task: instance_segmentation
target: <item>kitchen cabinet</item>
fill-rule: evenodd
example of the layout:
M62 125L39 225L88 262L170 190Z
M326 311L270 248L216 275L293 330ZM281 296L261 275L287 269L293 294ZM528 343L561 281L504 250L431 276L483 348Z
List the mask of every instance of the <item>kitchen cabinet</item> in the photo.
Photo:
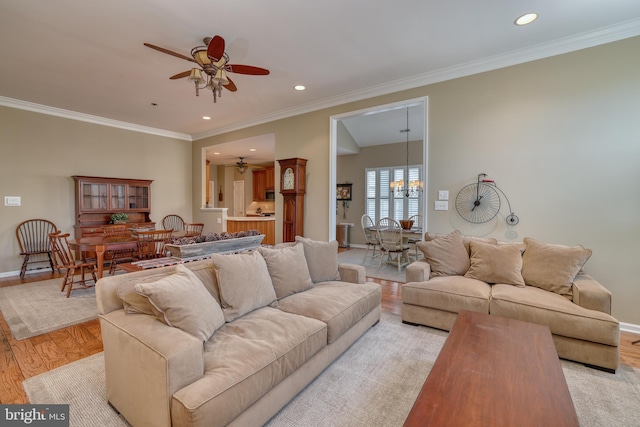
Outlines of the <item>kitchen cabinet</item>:
M260 233L266 235L261 244L266 244L271 245L275 244L275 218L271 217L266 218L264 217L260 218L236 217L229 217L227 220L227 232L232 233L240 231L258 230Z
M259 170L252 170L253 176L253 201L264 201L266 197L266 171L263 169Z
M274 166L269 166L265 168L265 190L274 190L275 188L275 177Z
M275 177L274 166L268 166L263 169L253 170L253 201L267 201L266 194L267 191L274 191L275 185Z

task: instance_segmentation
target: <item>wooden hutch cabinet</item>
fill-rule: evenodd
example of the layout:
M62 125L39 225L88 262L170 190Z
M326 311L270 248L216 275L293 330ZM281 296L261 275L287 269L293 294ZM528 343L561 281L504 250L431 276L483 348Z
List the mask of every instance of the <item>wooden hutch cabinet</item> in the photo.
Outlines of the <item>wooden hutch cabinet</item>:
M73 176L75 183L75 206L76 212L75 237L78 238L102 234L102 226L110 223L110 216L114 213L126 213L129 218L126 227L154 227L155 223L150 221L151 203L150 187L153 180L148 180L79 176Z

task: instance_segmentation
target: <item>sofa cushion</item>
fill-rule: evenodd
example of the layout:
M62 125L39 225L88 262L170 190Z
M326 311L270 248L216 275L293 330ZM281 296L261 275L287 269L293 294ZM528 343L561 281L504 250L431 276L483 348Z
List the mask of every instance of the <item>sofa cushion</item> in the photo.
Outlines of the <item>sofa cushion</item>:
M450 276L448 277L436 277L424 282L412 282L402 285L402 302L404 303L457 313L461 310L467 310L485 313L489 313L489 301L491 294L491 286L485 282L461 276Z
M358 321L380 304L381 300L381 289L379 285L369 282L362 284L358 284L336 281L322 283L307 291L295 294L279 301L278 308L283 311L317 319L327 324L327 338L329 344L333 342Z
M521 272L522 268L522 254L518 247L511 245L497 245L470 241L471 254L469 270L466 272L465 277L477 279L489 283L496 283L509 284L517 286L524 287L525 285Z
M296 242L301 242L303 245L305 256L311 278L314 283L336 280L340 280L338 268L338 243L336 240L329 242L316 241L300 236L295 237Z
M462 237L465 248L468 254L470 255L470 242L473 241L492 244L496 244L499 242L494 238L486 238L470 236L463 236ZM442 237L446 236L448 234L440 233L426 232L424 241L430 241Z
M313 286L304 252L303 246L300 242L292 246L276 248L259 247L258 250L265 259L269 273L277 298L281 299L292 294L309 289Z
M199 420L208 420L207 425L226 425L318 352L326 346L327 325L317 320L284 312L270 307L266 307L254 311L221 327L205 345L204 357L205 369L204 376L199 380L179 390L173 395L171 412L174 425L197 425Z
M178 328L204 341L208 340L217 329L224 324L224 316L218 303L207 290L195 274L190 270L182 265L176 265L175 273L153 282L136 284L135 289L138 294L149 300L155 309L157 318L170 326Z
M219 254L212 254L211 259L215 267L216 274L225 320L229 322L254 310L268 305L276 301L276 296L265 260L257 250L247 253L225 255Z
M575 277L580 271L593 252L579 245L572 247L543 243L531 238L525 238L526 249L523 256L523 264L522 275L526 284L559 294L571 299L572 295L572 284Z
M430 264L431 270L431 277L458 275L464 275L470 266L469 256L464 246L460 232L456 230L447 235L431 240L417 243L417 246L424 255L426 261Z
M490 314L502 316L548 326L552 334L582 340L613 346L619 346L619 322L608 314L578 306L561 295L531 286L520 288L504 285L493 285L490 307Z

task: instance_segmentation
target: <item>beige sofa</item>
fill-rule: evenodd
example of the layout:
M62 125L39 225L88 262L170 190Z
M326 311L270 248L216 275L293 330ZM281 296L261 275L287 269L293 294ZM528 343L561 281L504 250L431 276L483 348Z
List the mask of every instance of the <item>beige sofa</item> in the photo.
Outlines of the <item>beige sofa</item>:
M105 355L107 399L133 426L256 426L264 424L365 332L380 319L381 290L378 285L366 282L363 266L337 264L337 242L316 242L300 238L296 245L260 249L247 254L215 255L209 260L103 278L97 282L96 291Z
M611 314L611 293L592 277L584 273L583 266L592 252L580 246L572 247L545 244L529 238L520 243L503 243L495 240L464 237L457 231L446 235L433 235L428 233L419 247L425 256L407 267L406 278L407 283L402 286L402 322L450 330L460 310L476 311L546 325L550 328L559 357L580 362L595 367L614 372L619 363L619 323Z

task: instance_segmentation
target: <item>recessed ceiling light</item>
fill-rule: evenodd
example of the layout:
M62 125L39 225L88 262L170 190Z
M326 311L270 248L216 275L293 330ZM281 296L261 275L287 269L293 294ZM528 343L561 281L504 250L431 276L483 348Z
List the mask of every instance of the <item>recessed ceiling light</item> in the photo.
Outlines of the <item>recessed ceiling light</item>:
M536 13L528 13L519 17L515 20L515 24L521 26L526 25L536 20L538 16Z
M302 91L306 89L307 88L303 85L298 85L294 86L294 89L298 91Z
M211 120L211 117L209 116L203 116L202 119L207 120Z
M219 152L215 152L212 154L216 155L220 155L220 153Z
M250 150L251 152L255 152L257 150L255 148L251 148Z

